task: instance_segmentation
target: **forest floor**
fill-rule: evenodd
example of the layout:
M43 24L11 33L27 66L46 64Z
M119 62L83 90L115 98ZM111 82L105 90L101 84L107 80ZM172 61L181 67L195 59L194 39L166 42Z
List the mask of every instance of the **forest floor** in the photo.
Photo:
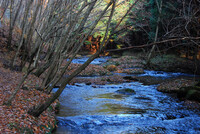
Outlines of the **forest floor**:
M27 114L27 111L32 107L45 101L45 99L49 97L50 96L45 93L41 92L35 89L35 86L40 84L41 80L33 75L31 75L27 78L22 87L27 87L25 88L20 90L12 102L12 105L10 106L3 105L4 101L6 101L10 96L17 86L20 80L23 77L24 73L20 72L13 71L9 70L11 69L5 68L5 64L11 57L14 53L13 52L9 52L5 49L1 48L0 51L0 132L1 134L26 133L35 133L39 134L51 132L54 127L55 129L56 123L55 114L55 110L57 103L57 101L53 103L51 107L50 107L45 111L37 118Z
M41 79L32 75L29 76L24 83L21 90L17 94L11 106L6 106L2 104L6 101L15 89L20 81L24 74L23 72L19 72L13 71L5 67L11 59L14 54L13 52L9 52L5 49L1 48L0 51L0 114L0 133L38 133L38 134L51 132L56 125L55 112L58 101L54 102L50 108L45 111L37 118L29 115L27 112L30 108L45 101L45 99L49 97L49 95L35 89L42 81ZM79 83L85 83L90 85L103 84L101 85L107 84L128 82L135 81L139 81L143 83L152 84L160 84L158 90L164 87L168 90L177 90L177 87L191 86L195 84L194 80L178 79L170 81L165 85L166 81L157 81L153 78L145 77L128 77L116 74L122 73L127 74L140 74L144 73L144 66L142 58L135 56L121 56L123 57L109 59L109 61L104 64L100 65L89 65L85 70L81 72L79 76L92 76L92 78L87 79L79 77L72 80L70 84ZM192 108L200 108L200 103L193 101L189 101L185 100L185 105ZM71 74L81 64L71 64L66 74L67 75ZM102 76L100 77L93 77L93 76Z

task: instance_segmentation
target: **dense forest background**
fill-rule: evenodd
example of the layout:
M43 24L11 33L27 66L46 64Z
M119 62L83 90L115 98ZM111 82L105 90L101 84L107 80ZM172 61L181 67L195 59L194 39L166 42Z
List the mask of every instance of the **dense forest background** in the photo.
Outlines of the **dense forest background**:
M0 24L1 28L0 32L2 39L0 40L1 44L0 48L5 48L14 53L9 61L4 64L11 69L24 72L23 78L19 80L19 84L4 104L10 105L22 85L29 75L33 74L38 77L43 77L43 80L37 89L50 93L55 85L59 82L72 61L80 52L87 51L92 52L93 55L82 65L77 69L63 81L58 91L52 95L43 103L31 108L28 113L37 117L53 103L59 96L70 81L83 70L97 57L101 54L105 54L105 52L112 52L137 49L146 53L145 59L147 64L153 56L160 54L171 53L196 61L200 60L200 52L199 48L200 40L200 0L172 0L168 1L160 0L72 0L0 0Z

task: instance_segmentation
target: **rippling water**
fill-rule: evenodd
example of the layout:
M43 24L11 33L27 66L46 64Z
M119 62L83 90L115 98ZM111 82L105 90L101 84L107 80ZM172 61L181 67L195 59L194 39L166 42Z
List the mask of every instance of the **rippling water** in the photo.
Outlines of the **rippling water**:
M167 94L157 91L156 88L157 85L142 85L142 83L136 82L129 83L125 83L112 85L87 85L83 84L67 85L65 89L60 97L61 107L60 112L57 116L58 121L58 128L55 134L131 134L140 133L144 134L149 133L180 133L187 134L189 133L196 134L200 133L200 117L199 113L194 111L190 110L183 106L182 102L177 99L171 94ZM146 71L144 75L146 74L151 76L167 78L182 75L178 73L170 73L150 71ZM135 94L124 94L117 91L125 88L128 88L135 91Z

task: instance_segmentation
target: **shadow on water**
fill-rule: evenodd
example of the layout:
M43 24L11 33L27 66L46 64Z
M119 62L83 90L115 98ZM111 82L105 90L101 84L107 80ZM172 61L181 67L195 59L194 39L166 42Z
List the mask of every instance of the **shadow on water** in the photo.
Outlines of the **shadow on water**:
M94 88L90 85L80 84L73 85L68 85L63 93L60 98L61 103L61 107L60 112L57 117L58 121L58 128L56 132L57 134L62 133L77 134L86 134L117 133L115 134L122 133L200 133L200 118L198 114L193 111L187 109L177 100L169 95L161 93L156 90L156 85L145 86L138 82L133 82L131 83L124 83L116 85L100 85ZM127 95L116 92L122 88L131 88L137 93L133 95Z
M83 84L67 85L65 89L60 97L60 104L61 102L60 112L57 116L58 122L58 127L55 133L58 134L132 134L139 133L143 134L150 133L176 133L187 134L189 133L196 134L200 133L200 118L199 113L185 108L183 104L177 99L171 95L162 93L157 91L156 88L157 85L144 85L138 82L133 82L129 83L124 83L113 85L95 85L97 86ZM118 92L124 89L128 89L134 90L134 94L125 94L122 92ZM165 75L161 77L166 77L167 73Z

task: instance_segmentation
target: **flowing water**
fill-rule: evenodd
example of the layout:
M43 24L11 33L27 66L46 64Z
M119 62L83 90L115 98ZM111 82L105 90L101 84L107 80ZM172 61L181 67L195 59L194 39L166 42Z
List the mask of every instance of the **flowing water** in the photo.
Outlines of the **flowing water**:
M189 133L196 134L200 133L200 115L198 112L187 109L183 104L183 102L179 101L176 97L171 94L167 94L157 91L156 88L157 85L144 85L138 82L130 82L132 83L127 83L104 85L85 85L84 83L72 85L67 85L65 89L59 99L61 104L60 108L60 112L57 116L58 122L58 127L55 133L58 134L133 134L138 133L142 134L151 133L167 133L165 134L174 133L187 134ZM176 77L184 74L174 73L166 73L164 72L160 73L153 71L146 71L145 75L150 75L156 77L168 78L171 77ZM134 91L129 93L123 92L118 92L125 88L128 88Z

